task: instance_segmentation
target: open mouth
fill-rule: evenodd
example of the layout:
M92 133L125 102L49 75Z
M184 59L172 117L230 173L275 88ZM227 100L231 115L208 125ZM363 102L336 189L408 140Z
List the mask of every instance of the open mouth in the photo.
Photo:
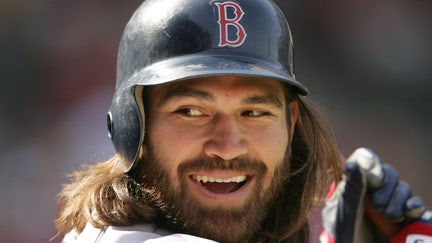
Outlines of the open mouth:
M248 176L244 175L241 175L228 178L221 178L208 176L196 175L191 175L193 181L194 181L206 190L214 194L227 194L235 192L244 186L248 180Z

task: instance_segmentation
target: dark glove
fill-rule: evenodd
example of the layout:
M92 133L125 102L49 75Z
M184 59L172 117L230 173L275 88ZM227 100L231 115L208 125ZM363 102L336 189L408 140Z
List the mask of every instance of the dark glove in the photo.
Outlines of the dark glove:
M408 222L415 222L430 227L428 230L432 232L432 219L431 212L425 210L423 202L417 197L412 197L411 193L411 189L407 183L400 181L397 172L390 166L381 162L379 158L372 150L361 148L355 151L348 159L345 167L343 179L338 185L322 211L324 230L320 238L321 242L354 243L363 243L386 242L396 233L400 231L395 238L399 236L402 241L392 241L392 243L401 242L405 242L401 233L405 230L404 226L409 226ZM423 232L424 238L429 236ZM424 243L429 241L418 241ZM430 237L432 233L428 233Z

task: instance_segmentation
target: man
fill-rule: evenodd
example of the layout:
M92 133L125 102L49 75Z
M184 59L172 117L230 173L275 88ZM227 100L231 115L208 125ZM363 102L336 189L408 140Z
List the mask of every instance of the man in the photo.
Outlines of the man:
M63 242L176 242L190 241L249 242L308 242L310 233L307 219L312 208L322 201L332 181L341 182L324 210L324 226L323 241L352 242L363 240L361 234L377 234L372 240L391 239L412 220L426 227L429 213L418 198L411 196L409 186L399 182L396 171L382 163L371 151L363 149L351 156L342 179L341 158L331 130L314 104L305 97L310 91L294 77L292 58L292 40L289 27L281 11L269 0L208 1L202 0L147 0L137 10L126 27L119 48L116 89L108 117L109 133L117 153L111 160L88 167L73 174L73 182L65 187L61 193L57 224L60 233L68 233ZM380 223L378 230L365 227ZM383 208L385 213L375 212L372 208ZM396 224L388 219L398 215Z

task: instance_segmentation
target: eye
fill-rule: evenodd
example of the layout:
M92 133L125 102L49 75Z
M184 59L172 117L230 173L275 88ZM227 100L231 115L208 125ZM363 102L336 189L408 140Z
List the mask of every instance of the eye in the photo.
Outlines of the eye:
M176 113L177 113L187 117L195 117L204 116L204 113L200 110L196 108L182 108L176 111Z
M254 117L258 117L270 115L270 113L268 112L257 110L249 110L242 112L242 115L245 116Z

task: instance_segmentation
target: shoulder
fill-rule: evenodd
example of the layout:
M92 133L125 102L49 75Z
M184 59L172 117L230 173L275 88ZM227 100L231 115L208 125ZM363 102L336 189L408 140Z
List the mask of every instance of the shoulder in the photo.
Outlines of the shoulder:
M76 231L72 231L65 235L62 243L90 243L94 242L101 243L133 243L144 242L148 240L157 238L162 237L170 233L162 230L158 230L150 224L146 224L138 225L127 227L119 227L111 226L104 228L97 228L92 225L88 223L82 232L78 234Z
M215 241L210 240L203 238L198 237L191 235L176 233L177 234L173 234L156 238L146 241L148 243L160 243L164 242L177 243L203 243L215 243Z
M112 226L105 228L98 228L94 227L90 224L87 224L84 230L78 235L74 230L65 235L62 243L90 243L94 242L101 243L136 243L147 242L151 243L170 242L199 242L206 243L215 242L206 239L184 234L172 234L167 231L156 229L152 224L144 224L127 227L116 227Z

